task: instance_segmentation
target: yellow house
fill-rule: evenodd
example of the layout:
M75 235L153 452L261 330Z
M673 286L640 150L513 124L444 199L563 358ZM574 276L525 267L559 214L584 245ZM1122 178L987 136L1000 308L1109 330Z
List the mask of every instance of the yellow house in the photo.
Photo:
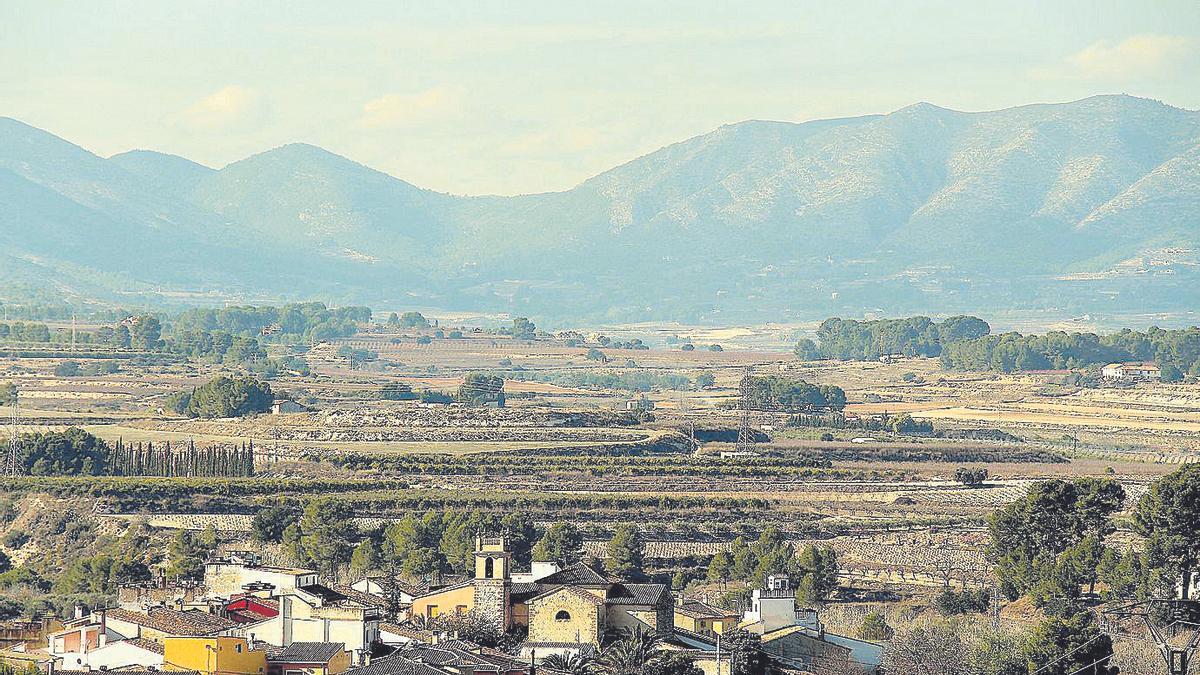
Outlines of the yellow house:
M244 637L167 637L163 639L164 651L164 671L195 671L204 675L265 675L267 671L266 655L264 651L252 649Z
M683 600L674 607L674 626L680 629L711 638L735 629L741 617L738 613L725 610L694 600Z

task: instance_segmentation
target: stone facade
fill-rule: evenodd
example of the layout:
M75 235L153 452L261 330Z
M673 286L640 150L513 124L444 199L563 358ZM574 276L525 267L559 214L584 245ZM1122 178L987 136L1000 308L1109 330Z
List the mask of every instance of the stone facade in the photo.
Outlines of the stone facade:
M569 588L562 588L532 600L529 604L529 643L577 643L598 645L606 623L606 615L603 603L588 593Z
M476 579L472 581L473 591L473 609L478 615L498 623L501 630L506 630L511 626L510 595L510 582L506 579Z

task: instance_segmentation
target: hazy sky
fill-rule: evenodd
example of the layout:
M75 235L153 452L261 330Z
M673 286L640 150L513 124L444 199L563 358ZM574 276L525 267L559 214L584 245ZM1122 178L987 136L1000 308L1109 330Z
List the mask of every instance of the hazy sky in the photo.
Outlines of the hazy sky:
M1120 92L1155 98L1180 107L1200 108L1200 1L1077 2L1062 0L908 2L898 1L669 2L593 0L585 2L320 1L246 2L0 0L0 113L39 126L105 156L133 148L171 151L215 167L288 142L311 142L421 186L460 194L556 191L656 148L744 119L803 120L891 111L921 100L956 109L978 110Z

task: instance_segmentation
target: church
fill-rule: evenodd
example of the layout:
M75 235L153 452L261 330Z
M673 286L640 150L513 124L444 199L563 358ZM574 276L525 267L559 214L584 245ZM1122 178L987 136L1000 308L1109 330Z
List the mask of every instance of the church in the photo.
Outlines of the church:
M432 619L447 613L465 614L472 613L490 619L503 631L522 626L528 628L528 638L522 645L523 657L535 651L539 658L557 653L591 653L597 650L607 633L645 631L669 638L673 629L673 597L667 585L652 583L627 583L609 578L586 564L576 563L531 580L518 582L512 580L512 559L506 536L489 537L477 536L473 579L414 597L409 616Z

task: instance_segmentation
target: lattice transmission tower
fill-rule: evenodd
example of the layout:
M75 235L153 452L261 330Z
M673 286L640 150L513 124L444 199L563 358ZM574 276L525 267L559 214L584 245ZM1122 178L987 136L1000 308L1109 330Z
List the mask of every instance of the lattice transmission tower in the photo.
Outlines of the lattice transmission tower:
M18 436L20 416L19 409L19 394L15 389L12 394L11 405L10 434L8 451L5 461L5 476L16 476L22 473L23 464L20 457L21 444Z
M751 426L750 411L754 404L752 400L753 394L753 377L751 368L747 368L744 375L739 384L739 395L740 421L737 440L735 448L737 452L751 452L755 443L755 435Z

